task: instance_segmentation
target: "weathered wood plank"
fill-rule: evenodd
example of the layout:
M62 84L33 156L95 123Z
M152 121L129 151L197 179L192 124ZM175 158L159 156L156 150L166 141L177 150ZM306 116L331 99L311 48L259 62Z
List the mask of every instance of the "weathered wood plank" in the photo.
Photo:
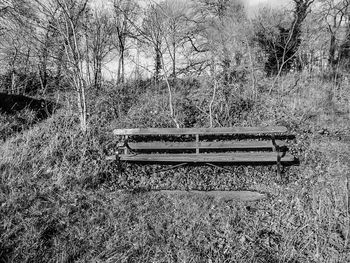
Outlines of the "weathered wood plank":
M187 150L199 148L200 149L234 149L241 150L245 149L249 150L254 149L273 149L273 145L271 141L224 141L220 142L198 142L198 146L196 142L136 142L132 142L128 143L130 148L136 150ZM280 147L285 146L285 143L282 141L275 141Z
M248 152L250 153L242 152L234 153L220 153L198 154L147 154L125 155L121 155L120 158L122 161L137 162L155 162L178 163L277 163L277 152ZM282 163L294 161L294 156L287 154L280 159Z
M268 126L266 127L241 127L219 128L148 128L126 129L116 129L113 131L114 135L184 135L197 134L201 135L220 134L258 134L283 133L287 132L287 128L283 126Z
M161 193L169 195L174 195L195 194L207 196L210 196L219 201L229 201L233 200L246 201L256 201L267 198L267 194L262 194L258 192L248 191L202 191L192 190L188 191L174 190L160 190Z

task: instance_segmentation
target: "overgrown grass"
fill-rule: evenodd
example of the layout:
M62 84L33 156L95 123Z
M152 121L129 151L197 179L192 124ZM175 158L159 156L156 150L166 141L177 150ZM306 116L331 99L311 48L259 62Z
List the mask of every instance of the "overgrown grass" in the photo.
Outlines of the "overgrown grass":
M111 130L116 127L169 127L173 125L168 115L167 94L160 94L157 89L145 91L130 102L130 98L136 95L132 92L122 100L111 89L90 105L90 131L84 136L79 129L78 120L69 107L58 111L54 116L10 138L0 145L0 262L346 262L350 261L349 173L350 169L349 92L344 83L335 87L320 78L298 75L284 76L272 94L268 94L269 86L261 86L257 101L234 87L228 97L219 91L215 106L216 125L286 125L291 133L296 134L296 141L290 143L291 150L301 161L300 166L287 168L284 182L278 181L273 167L232 167L232 173L208 167L189 167L152 175L152 167L130 168L127 175L120 176L105 159L114 143ZM196 84L191 92L185 92L179 87L175 92L175 103L180 123L199 127L208 125L207 106L211 88ZM269 199L253 203L234 201L220 201L193 194L175 195L164 195L154 189L255 190L268 193Z
M21 111L16 114L10 115L8 115L4 113L0 113L0 124L1 122L0 131L0 141L5 141L6 139L7 138L20 132L23 130L27 129L32 126L36 122L35 113L30 110L26 109Z

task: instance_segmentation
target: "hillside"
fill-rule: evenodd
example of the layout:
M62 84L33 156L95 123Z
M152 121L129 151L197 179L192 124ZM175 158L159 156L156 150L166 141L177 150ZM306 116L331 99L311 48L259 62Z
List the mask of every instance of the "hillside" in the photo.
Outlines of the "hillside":
M209 167L184 167L150 176L150 166L129 168L128 176L119 177L115 167L105 160L115 142L111 134L112 128L153 127L169 127L173 125L167 108L167 94L151 87L133 92L131 83L126 93L106 85L96 97L91 95L89 102L89 128L86 135L80 132L78 119L67 94L59 103L63 106L46 119L39 122L32 122L18 131L8 132L0 146L0 262L346 262L350 261L350 177L350 95L346 79L338 86L318 75L290 74L282 77L270 94L271 79L262 79L258 88L259 96L253 97L246 86L232 89L227 103L229 115L218 115L216 126L285 125L297 139L288 143L301 165L286 168L283 181L278 180L274 167L232 167L232 173ZM209 94L204 84L184 80L175 89L174 99L180 123L205 128L209 118L199 102ZM267 199L256 202L226 201L195 194L162 194L156 189L199 190L255 190L268 195ZM2 130L15 116L1 113ZM29 118L29 109L17 113L18 118ZM218 94L217 107L225 99Z

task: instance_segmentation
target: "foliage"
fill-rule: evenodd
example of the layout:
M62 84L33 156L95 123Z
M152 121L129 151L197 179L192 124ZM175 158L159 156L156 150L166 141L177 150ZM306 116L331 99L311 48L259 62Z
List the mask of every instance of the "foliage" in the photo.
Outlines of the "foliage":
M110 129L117 127L165 127L172 123L167 114L167 96L155 87L144 85L144 91L137 93L131 91L133 84L122 90L126 101L119 101L129 109L117 114L106 105L114 106L120 97L113 93L112 85L104 87L96 98L89 102L91 109L91 127L85 135L79 130L79 118L71 114L72 110L66 105L50 118L6 140L0 146L0 252L1 262L46 262L50 261L105 262L119 261L140 262L177 262L229 261L234 262L348 262L349 207L347 199L349 191L347 187L350 149L348 142L349 95L345 78L335 89L330 89L332 83L318 76L291 74L284 76L270 96L261 87L260 99L252 102L241 91L232 89L229 102L235 125L285 125L297 138L289 144L292 152L300 159L300 166L286 168L283 182L278 182L273 167L227 167L231 172L203 166L185 167L158 173L152 173L158 166L127 166L124 174L120 174L114 165L104 160L116 144ZM181 122L204 128L207 118L206 114L199 110L198 98L205 97L208 90L202 81L187 80L179 83L176 89L176 105ZM245 203L237 201L221 201L192 194L166 195L154 190L160 189L238 190L247 189L268 193L269 199L255 203ZM128 96L135 100L130 104ZM154 110L158 110L157 114L151 115Z

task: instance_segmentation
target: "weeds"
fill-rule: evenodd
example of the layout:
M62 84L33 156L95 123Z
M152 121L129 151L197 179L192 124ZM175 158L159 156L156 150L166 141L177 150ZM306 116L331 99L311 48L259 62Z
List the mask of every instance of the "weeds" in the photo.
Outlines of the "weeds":
M240 125L286 125L297 138L289 144L291 150L300 160L300 166L287 168L285 175L285 183L277 183L274 169L270 167L230 167L232 173L207 167L184 167L177 170L153 174L153 166L133 167L127 166L127 172L120 176L105 158L115 141L111 133L112 128L123 127L166 127L171 125L171 120L167 116L166 97L151 89L142 93L127 110L121 112L108 106L114 104L105 97L99 101L91 102L90 130L85 135L80 132L77 119L69 108L63 108L50 118L29 128L8 132L0 150L0 262L345 262L350 261L349 174L350 138L348 116L339 112L347 113L349 94L342 90L342 99L327 94L328 84L322 80L303 78L287 93L273 92L271 97L262 92L258 101L232 92L229 102L232 113L222 118L219 114L216 119L218 123ZM173 96L181 123L202 127L208 125L208 117L204 105L207 91L196 84L196 95L178 88ZM192 194L176 195L165 195L151 189L254 190L268 193L270 198L254 203L245 203L237 201L221 201ZM2 123L18 126L12 116L1 115ZM283 80L286 88L288 83L295 83L294 75L286 75ZM220 112L220 103L215 105L215 111Z

